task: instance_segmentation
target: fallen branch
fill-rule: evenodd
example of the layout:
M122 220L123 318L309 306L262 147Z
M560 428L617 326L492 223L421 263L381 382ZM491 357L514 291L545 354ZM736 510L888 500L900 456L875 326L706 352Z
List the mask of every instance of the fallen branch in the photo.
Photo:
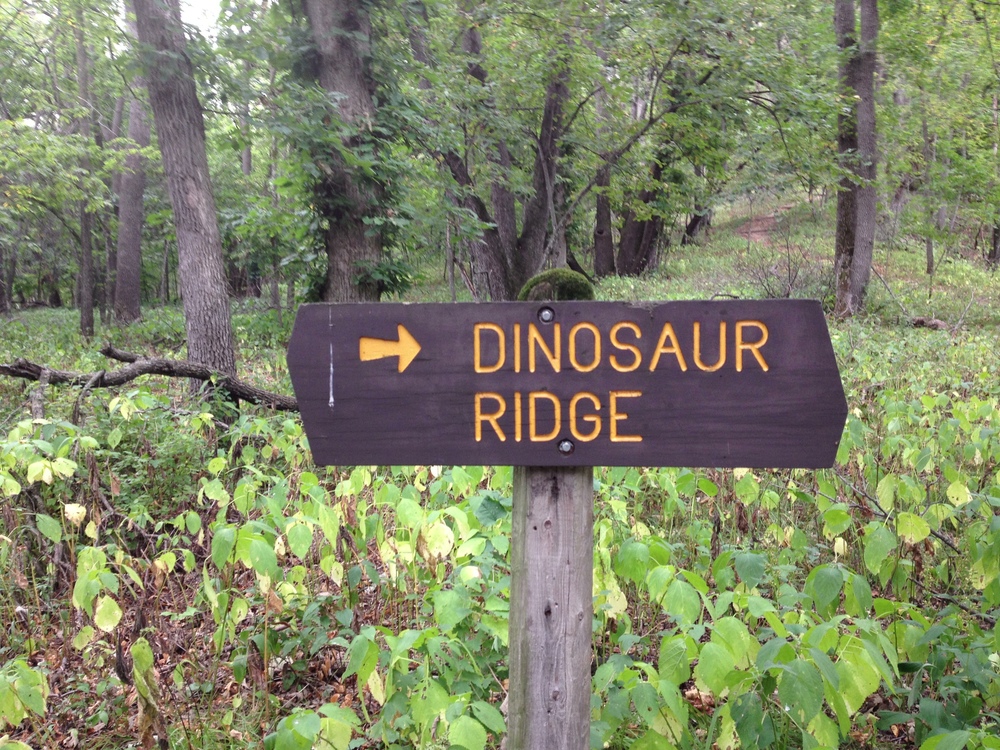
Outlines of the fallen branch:
M50 385L71 385L90 389L122 386L143 375L157 375L208 381L213 381L216 387L234 398L282 411L299 411L296 398L266 391L234 377L223 375L200 363L159 358L148 358L118 350L108 344L100 352L106 356L129 364L116 370L85 373L57 370L20 358L9 364L0 364L0 375L34 381Z

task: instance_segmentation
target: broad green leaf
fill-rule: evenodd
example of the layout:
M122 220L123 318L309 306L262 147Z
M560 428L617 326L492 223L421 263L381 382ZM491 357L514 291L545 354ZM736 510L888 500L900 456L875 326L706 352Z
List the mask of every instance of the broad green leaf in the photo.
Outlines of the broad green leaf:
M923 742L920 746L920 750L964 750L971 738L971 732L964 730L956 730L932 736Z
M480 722L469 716L463 714L449 725L448 734L449 741L453 746L457 746L466 750L484 750L487 738L486 730Z
M502 713L490 703L481 700L471 703L472 712L479 721L490 731L498 735L500 735L506 732L506 723Z
M130 653L133 659L133 669L141 673L147 673L152 670L155 662L152 650L148 641L144 637L140 637L134 642L130 648Z
M291 524L286 533L289 548L294 555L303 560L306 558L312 545L313 537L313 532L311 526L304 522L299 521Z
M893 532L883 525L876 525L870 525L864 539L864 557L865 565L870 573L877 575L881 569L883 563L892 551L896 550L897 540Z
M741 581L746 585L747 589L752 589L759 585L763 579L766 571L766 555L758 553L750 553L744 552L736 555L734 561L736 571Z
M349 750L353 734L351 725L333 717L323 717L321 721L321 728L317 740L313 746L313 750Z
M452 590L442 590L434 594L433 599L435 620L443 632L448 633L459 623L467 617L471 611L468 607L466 598L456 591Z
M59 521L46 514L38 513L35 517L36 526L39 532L55 544L59 544L62 540L62 527Z
M234 527L230 525L225 525L215 529L212 536L211 549L211 558L216 567L221 570L225 565L229 559L234 547L236 539L236 531Z
M277 560L275 552L273 548L268 542L261 538L255 538L250 541L249 548L249 559L252 567L258 574L267 576L273 581L279 580L280 574L277 564Z
M716 643L709 642L702 647L694 673L695 678L703 684L716 696L721 696L727 688L727 679L736 666L736 660L728 648Z
M650 729L641 737L630 745L631 750L675 750L675 745L670 742L667 738L655 730Z
M687 648L684 637L680 635L664 637L661 643L658 662L659 678L678 686L690 679L690 661L687 654Z
M972 501L971 494L967 486L964 482L956 481L950 484L946 492L948 498L955 506L960 507L965 505Z
M734 487L734 491L738 499L745 504L751 504L759 497L759 484L752 472L747 472L737 481Z
M811 663L798 659L785 665L778 681L778 693L783 709L802 729L818 714L822 707L824 691L822 678L818 670Z
M805 587L805 592L814 599L818 613L827 613L831 611L835 603L839 601L839 596L844 584L843 571L836 565L827 564L816 567L808 576Z
M921 517L908 512L902 512L898 514L896 521L896 530L900 537L906 542L910 544L916 544L922 541L930 535L931 530L929 524Z
M429 726L442 715L451 703L451 697L448 691L436 680L428 680L424 691L415 700L411 700L409 704L413 720L420 726Z
M890 511L894 509L897 489L899 482L898 477L892 474L886 474L878 483L876 490L876 495L879 502L886 511Z
M715 622L711 638L713 642L721 643L728 649L741 669L747 669L753 663L760 648L758 641L750 634L746 624L734 617L723 617Z
M839 652L839 659L835 665L840 678L840 693L851 715L857 712L866 699L879 688L881 680L878 670L861 641L854 636L845 636Z
M454 534L449 526L440 520L422 528L418 537L417 546L418 553L430 564L434 564L444 561L454 547L455 539Z
M72 642L73 647L78 650L82 650L90 643L93 638L95 633L94 628L88 625L83 627L74 638Z
M620 577L628 579L637 585L641 584L645 579L647 574L650 556L648 544L629 539L624 542L613 560L613 569Z
M702 615L702 601L697 591L686 581L676 579L670 584L663 602L664 609L669 616L680 623L690 625L696 623Z
M119 623L123 614L121 608L113 598L109 596L103 596L97 603L94 613L94 622L100 629L106 632L112 631Z

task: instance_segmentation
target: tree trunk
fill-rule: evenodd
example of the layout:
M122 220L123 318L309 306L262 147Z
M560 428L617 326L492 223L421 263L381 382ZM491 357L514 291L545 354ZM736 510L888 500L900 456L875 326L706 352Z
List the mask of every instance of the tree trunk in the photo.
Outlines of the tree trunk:
M611 205L607 190L610 185L611 173L610 163L605 162L599 169L596 179L596 201L594 239L594 273L598 278L615 274L615 260Z
M94 335L94 273L92 239L92 216L85 197L80 203L80 263L78 281L79 289L80 329L82 337L89 338ZM77 7L75 31L78 90L78 103L85 113L80 121L80 132L88 146L91 139L92 107L90 89L90 71L84 31L85 21L83 5ZM82 165L81 187L87 192L82 180L91 172L89 157L84 157Z
M116 322L127 325L141 316L141 250L144 219L143 200L146 178L142 156L134 151L126 157L125 171L120 180L119 221L114 309ZM144 148L149 145L149 129L142 102L132 98L129 108L128 138L135 147Z
M325 241L329 265L323 295L325 301L338 302L377 301L380 295L377 284L358 279L360 273L380 260L382 245L381 236L366 225L365 220L377 214L383 190L376 178L366 177L345 163L339 154L332 150L314 156L322 165L323 178L316 191L316 204L328 224ZM354 133L344 138L344 145L350 152L368 148L378 160L377 142L370 130L376 119L375 84L370 68L370 48L371 26L366 5L358 0L304 0L306 13L319 57L319 83L327 92L337 92L340 97L337 104L341 122Z
M235 374L235 357L218 222L207 162L203 116L195 85L192 66L187 54L178 0L134 0L139 40L146 51L145 74L173 211L178 247L179 277L187 330L188 357L226 374Z
M146 181L145 167L141 155L133 151L126 156L124 172L119 179L119 225L117 241L114 308L115 320L120 324L127 324L139 319L141 312L141 250L144 219L143 200ZM134 98L129 103L128 137L133 149L148 147L150 138L149 127L142 102ZM144 87L145 83L141 76L135 76L132 83L136 89ZM134 23L129 19L129 32L134 39L137 35Z
M844 177L838 197L835 254L836 294L835 315L848 318L860 310L871 272L876 221L877 198L875 184L877 155L874 92L878 14L876 0L861 0L861 45L855 46L856 16L853 0L835 0L835 26L839 48L846 57L842 63L840 73L842 95L851 108L838 116L838 150L842 164L856 176L852 179Z
M6 249L1 238L0 240L0 314L7 314L10 310L10 302L11 294L7 284L6 263Z
M861 47L859 51L858 82L856 87L858 98L858 175L862 181L858 188L854 255L851 266L851 304L853 312L857 312L862 306L871 275L877 219L877 142L875 100L876 50L879 21L877 0L860 0Z

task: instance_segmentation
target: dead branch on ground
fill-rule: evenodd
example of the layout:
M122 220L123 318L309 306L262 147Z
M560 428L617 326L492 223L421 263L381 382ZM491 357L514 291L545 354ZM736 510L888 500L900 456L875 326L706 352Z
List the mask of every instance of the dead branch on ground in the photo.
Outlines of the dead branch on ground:
M100 351L104 356L128 364L116 370L81 373L54 369L20 358L9 364L0 364L0 375L38 382L43 385L37 390L43 390L45 385L67 385L78 386L86 389L118 387L130 382L143 375L156 375L214 382L214 386L236 399L282 411L298 411L297 400L293 397L269 392L236 378L219 373L200 363L154 357L149 358L116 349L107 343Z

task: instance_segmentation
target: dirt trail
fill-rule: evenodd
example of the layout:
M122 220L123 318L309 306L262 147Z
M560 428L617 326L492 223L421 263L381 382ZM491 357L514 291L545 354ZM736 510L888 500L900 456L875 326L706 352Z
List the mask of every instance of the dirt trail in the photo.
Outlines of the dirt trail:
M778 217L784 212L793 208L793 204L781 206L770 214L753 216L736 231L737 235L751 241L756 242L764 246L770 246L773 232L776 227Z

